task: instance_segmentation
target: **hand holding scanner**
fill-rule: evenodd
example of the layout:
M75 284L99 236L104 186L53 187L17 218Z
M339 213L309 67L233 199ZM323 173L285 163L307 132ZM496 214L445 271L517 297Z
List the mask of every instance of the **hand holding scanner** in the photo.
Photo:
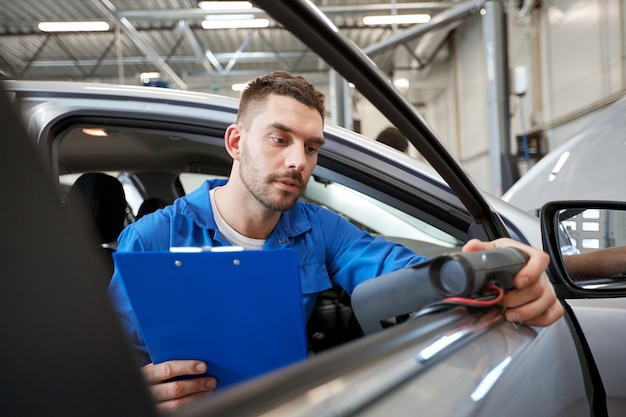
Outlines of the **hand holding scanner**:
M514 277L529 259L528 254L520 249L512 247L502 247L488 250L469 252L457 252L443 255L428 261L386 274L359 284L354 290L352 296L352 307L359 323L366 334L382 330L382 320L417 312L427 305L451 296L472 297L479 294L486 285L497 285L506 290L514 289Z
M444 255L433 259L429 266L429 279L435 290L444 297L458 296L463 297L471 297L477 294L487 285L497 285L506 291L514 288L514 279L516 274L528 261L529 255L522 250L514 247L502 247L490 250L471 252L461 252Z

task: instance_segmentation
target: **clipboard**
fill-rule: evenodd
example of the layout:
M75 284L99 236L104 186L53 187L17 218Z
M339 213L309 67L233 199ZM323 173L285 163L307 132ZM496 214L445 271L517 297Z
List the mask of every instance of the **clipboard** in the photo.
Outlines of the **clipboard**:
M122 252L113 254L115 261L135 314L150 357L154 363L177 359L195 359L205 361L208 365L207 374L218 380L218 390L273 371L306 358L307 354L306 326L299 273L295 252L291 249L279 250L202 251L198 253L176 252Z

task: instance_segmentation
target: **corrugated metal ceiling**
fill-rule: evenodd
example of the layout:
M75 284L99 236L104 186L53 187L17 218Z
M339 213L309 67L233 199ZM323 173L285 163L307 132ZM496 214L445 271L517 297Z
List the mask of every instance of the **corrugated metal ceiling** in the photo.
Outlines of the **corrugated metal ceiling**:
M206 12L199 9L196 0L5 0L0 10L0 70L6 78L23 79L45 79L134 83L139 83L138 73L158 70L180 87L196 90L216 90L220 85L244 81L256 74L277 69L282 69L305 74L315 82L315 77L326 79L328 67L300 42L274 22L265 29L203 30L200 24ZM379 27L367 28L362 25L362 18L366 13L387 14L395 7L397 13L429 12L434 15L457 5L452 2L414 2L398 0L391 2L371 0L322 0L315 2L344 33L358 45L364 48L398 35L406 28ZM95 32L46 34L36 29L39 21L69 21L74 20L108 20L114 28L107 32ZM393 67L394 47L375 54L375 62L388 73ZM415 50L417 39L405 41L406 50Z

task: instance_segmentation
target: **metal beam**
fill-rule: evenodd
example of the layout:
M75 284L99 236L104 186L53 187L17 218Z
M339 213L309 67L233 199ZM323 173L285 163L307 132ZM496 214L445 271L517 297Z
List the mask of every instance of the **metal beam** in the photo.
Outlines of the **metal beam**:
M510 176L503 172L503 156L508 157L510 153L510 135L508 98L509 94L508 64L506 18L502 4L498 1L487 1L484 6L483 27L483 40L485 48L487 92L488 125L492 195L501 196L504 189L508 188L512 184L504 184L504 180Z
M10 62L6 59L4 57L1 53L0 55L0 62L5 63L3 64L7 67L8 71L2 71L0 68L0 76L7 78L15 77L16 72Z
M209 11L198 8L188 9L143 10L136 10L122 11L118 12L118 17L124 17L131 20L153 21L174 20L202 20L207 14L223 14L228 15L237 14L241 14L242 10L233 10ZM328 16L345 14L356 15L363 15L373 13L389 13L391 7L389 3L381 3L379 4L319 7L321 11ZM412 3L398 3L393 7L397 10L405 13L420 12L437 12L451 8L459 3L454 2L416 2ZM250 10L246 10L245 14L253 14L257 17L265 17L268 15L262 10L255 7Z
M273 44L263 33L264 32L258 32L258 34L261 39L264 43L272 52L275 56L276 61L278 62L282 69L287 71L291 71L291 69L287 62L283 59L280 52Z
M137 31L127 18L123 17L118 17L115 6L109 0L92 0L92 2L103 14L106 18L128 36L131 41L149 58L159 71L166 75L169 80L180 88L186 90L188 88L181 78L175 72L160 56Z
M431 31L447 25L455 21L476 13L480 10L485 2L485 0L472 0L448 9L436 15L427 23L416 25L407 29L398 35L389 38L381 42L369 46L363 49L366 54L370 56L398 46Z
M35 52L24 66L19 73L20 77L28 71L28 70L32 65L51 38L53 36L49 34L46 34L44 39Z
M352 116L352 100L350 96L350 90L348 82L339 74L335 70L331 69L329 71L329 85L332 122L337 125L350 129L353 129Z
M212 54L215 58L215 63L222 67L221 63L228 63L237 56L237 62L248 62L259 63L272 62L276 60L276 55L272 52L235 52L231 53L224 53ZM80 59L76 61L71 61L66 59L60 60L37 60L30 63L30 67L70 67L78 64L84 66L92 66L99 63L103 66L118 65L118 59L110 58L106 58L100 61L93 59ZM317 59L319 58L311 50L305 50L298 52L281 52L280 57L285 61L301 62L307 56ZM179 63L181 64L197 62L197 57L189 55L180 55L167 58L170 63ZM121 58L124 65L140 64L146 61L145 56L126 56ZM166 60L162 56L161 60Z
M238 49L233 55L233 56L226 66L225 71L227 72L231 71L233 67L249 43L252 38L252 32L249 32L245 39L243 40Z
M181 19L178 23L178 27L184 35L198 61L205 67L207 71L212 71L214 68L219 72L223 71L223 69L217 60L211 61L208 57L213 54L207 55L204 49L200 44L187 22Z
M100 66L104 58L109 52L116 43L116 38L113 38L106 48L104 48L102 52L99 56L96 65L94 65L88 75L89 77L93 77Z

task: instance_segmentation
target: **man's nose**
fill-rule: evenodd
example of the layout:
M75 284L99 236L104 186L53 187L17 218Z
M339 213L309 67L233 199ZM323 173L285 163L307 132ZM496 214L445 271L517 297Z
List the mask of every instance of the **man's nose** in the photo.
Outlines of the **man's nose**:
M294 169L301 172L304 168L306 163L306 153L304 147L299 145L294 144L288 151L286 162L286 166L290 169Z

